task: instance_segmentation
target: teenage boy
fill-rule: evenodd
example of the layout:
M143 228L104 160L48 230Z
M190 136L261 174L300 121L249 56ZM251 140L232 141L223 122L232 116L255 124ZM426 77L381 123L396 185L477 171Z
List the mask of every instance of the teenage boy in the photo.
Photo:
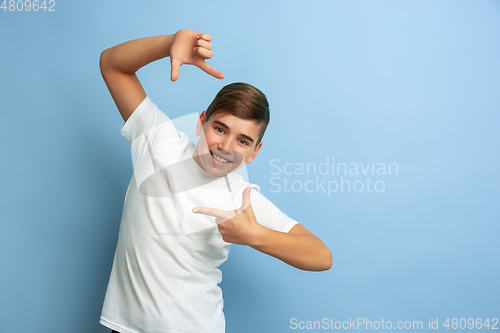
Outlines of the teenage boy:
M149 37L129 41L102 51L100 59L100 67L103 78L125 123L119 132L131 142L134 153L134 174L126 193L116 252L100 319L100 323L119 333L158 332L225 332L222 291L218 285L222 279L222 273L216 268L226 260L231 243L247 245L300 269L315 271L328 270L332 264L331 252L319 239L296 221L288 217L261 194L258 186L244 181L242 177L234 172L254 159L262 146L261 141L269 121L269 109L266 97L260 90L248 84L236 83L228 85L219 92L207 110L200 115L195 131L200 137L196 147L183 132L178 132L170 119L149 99L135 73L142 67L161 58L170 57L172 82L177 80L181 64L193 64L216 78L223 79L224 75L204 61L212 57L211 35L188 30L181 30L174 34Z

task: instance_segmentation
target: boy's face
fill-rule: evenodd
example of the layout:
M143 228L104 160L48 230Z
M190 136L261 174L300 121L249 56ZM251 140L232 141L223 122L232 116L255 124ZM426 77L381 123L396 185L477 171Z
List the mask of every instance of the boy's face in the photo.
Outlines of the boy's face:
M223 113L212 115L210 119L206 121L206 111L203 111L198 121L196 129L196 133L200 138L194 152L193 157L198 164L206 171L216 176L224 176L242 167L245 162L250 163L255 157L262 146L262 142L255 146L258 138L261 125L258 125L256 120L247 120L239 118L231 114Z

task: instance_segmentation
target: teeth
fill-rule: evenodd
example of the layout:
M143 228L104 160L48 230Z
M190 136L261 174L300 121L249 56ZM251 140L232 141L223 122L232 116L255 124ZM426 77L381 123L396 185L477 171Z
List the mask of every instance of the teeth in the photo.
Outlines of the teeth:
M224 159L212 152L212 156L218 161L222 163L228 163L228 161Z

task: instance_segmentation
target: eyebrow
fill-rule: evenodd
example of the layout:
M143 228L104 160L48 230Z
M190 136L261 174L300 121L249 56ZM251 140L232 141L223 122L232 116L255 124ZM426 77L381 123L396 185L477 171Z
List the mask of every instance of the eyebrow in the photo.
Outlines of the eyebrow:
M227 130L229 130L229 127L227 125L220 121L216 120L214 120L214 124L215 123ZM252 143L254 143L254 140L249 136L244 134L240 134L240 136L246 139Z

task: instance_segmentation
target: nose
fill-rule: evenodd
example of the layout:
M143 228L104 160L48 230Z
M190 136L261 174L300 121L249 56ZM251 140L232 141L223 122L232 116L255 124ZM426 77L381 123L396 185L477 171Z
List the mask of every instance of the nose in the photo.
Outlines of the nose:
M226 137L220 140L218 144L218 149L222 151L222 153L227 155L231 155L233 148L233 143L232 145L233 140L230 138L228 137Z
M225 150L231 150L232 145L231 144L231 140L228 138L224 138L224 139L220 141L218 147L219 149L224 151Z

